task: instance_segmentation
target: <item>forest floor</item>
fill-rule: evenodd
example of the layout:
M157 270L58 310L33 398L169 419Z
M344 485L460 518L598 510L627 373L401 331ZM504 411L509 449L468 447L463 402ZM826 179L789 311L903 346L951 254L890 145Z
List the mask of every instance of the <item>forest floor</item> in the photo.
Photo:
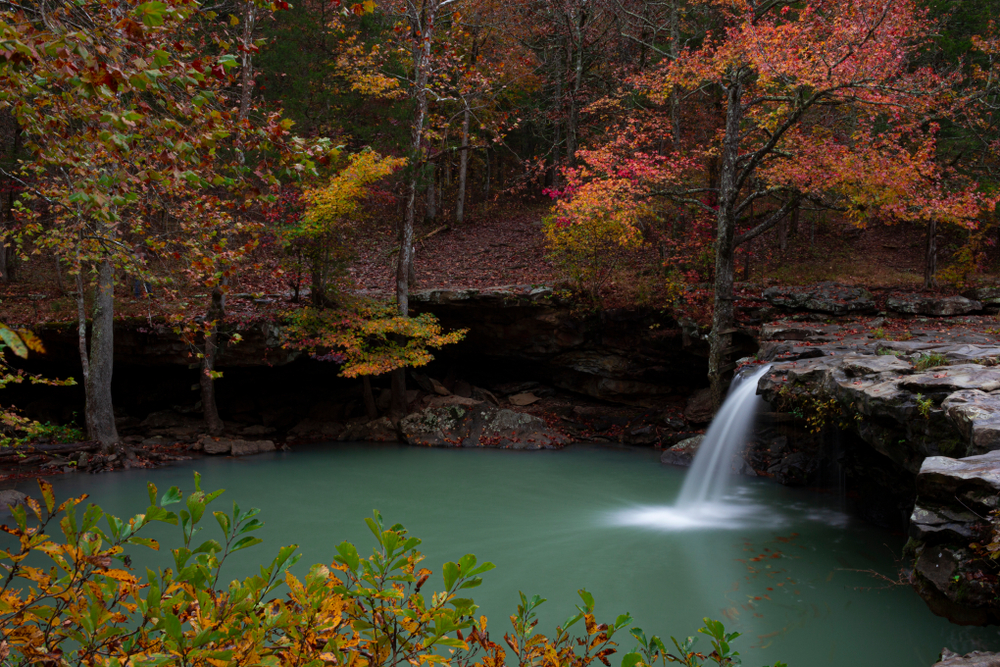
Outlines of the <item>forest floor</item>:
M926 232L922 226L903 224L893 226L875 225L863 230L841 221L808 220L804 214L798 230L790 230L785 251L781 250L774 232L757 239L737 262L738 291L747 296L772 284L797 285L832 281L879 290L894 289L921 290ZM548 202L514 201L494 205L488 215L480 214L461 225L425 220L415 231L415 290L481 288L508 285L553 285L561 280L560 272L547 257L541 220L548 210ZM71 279L58 271L51 257L37 256L19 267L18 281L0 285L0 315L9 324L24 325L76 319L76 307ZM283 272L281 251L265 239L253 258L256 265L231 279L227 318L234 322L270 319L295 306L291 302L296 280L287 269ZM356 239L355 258L347 269L347 286L360 294L390 298L395 284L395 232L392 224L374 224ZM636 305L654 306L663 303L663 267L655 249L647 246L627 256L601 293L605 308ZM116 317L146 321L163 316L197 315L207 310L208 298L205 288L193 284L172 294L154 287L152 298L132 296L132 279L121 271L117 285ZM997 284L1000 248L988 242L981 273L975 277L980 284ZM939 266L947 267L962 240L961 233L954 232L941 237ZM943 285L939 292L954 293L961 290L956 285Z

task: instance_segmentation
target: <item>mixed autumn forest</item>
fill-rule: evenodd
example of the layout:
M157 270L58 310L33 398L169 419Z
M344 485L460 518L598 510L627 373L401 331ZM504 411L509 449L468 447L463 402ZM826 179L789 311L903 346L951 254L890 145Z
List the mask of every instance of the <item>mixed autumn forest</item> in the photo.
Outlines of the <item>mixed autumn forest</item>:
M1000 234L1000 30L991 1L879 0L792 2L773 0L401 0L269 2L226 0L15 2L0 3L0 200L0 293L6 345L25 356L36 343L25 325L64 321L78 324L88 437L112 448L118 442L110 390L114 318L167 322L190 344L192 360L199 365L206 422L213 433L223 429L213 404L218 331L233 319L269 318L289 324L289 344L331 361L348 377L392 376L392 415L405 414L405 368L427 363L433 350L461 339L427 314L410 316L411 290L555 284L585 309L651 306L708 337L710 380L718 403L729 375L739 296L773 283L798 284L829 280L865 286L957 291L996 280ZM7 429L27 428L21 416L6 414ZM12 372L4 382L47 381Z

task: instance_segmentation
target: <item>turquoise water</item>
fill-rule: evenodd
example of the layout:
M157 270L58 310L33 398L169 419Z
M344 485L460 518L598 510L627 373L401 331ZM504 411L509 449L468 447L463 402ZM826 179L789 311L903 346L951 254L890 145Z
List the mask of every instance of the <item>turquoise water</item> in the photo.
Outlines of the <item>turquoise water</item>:
M54 478L59 497L90 492L92 501L120 516L138 514L148 501L144 484L151 479L162 491L171 485L192 489L192 470L201 472L205 489L226 488L219 504L261 507L264 544L234 555L227 579L247 575L283 544L299 543L303 558L297 569L332 560L335 544L346 539L368 554L373 540L362 520L378 507L388 524L400 522L423 541L426 562L439 583L440 564L470 552L497 565L474 595L495 632L507 630L520 590L547 598L539 628L549 630L571 614L581 586L596 595L598 619L608 621L627 610L648 634L686 636L694 633L704 616L716 617L744 635L735 643L748 667L784 660L792 667L848 666L930 667L943 645L957 651L1000 650L1000 630L957 627L933 615L909 586L888 587L865 569L895 578L904 536L885 533L840 514L832 497L754 480L739 481L729 502L743 510L738 516L706 526L679 524L668 510L679 490L685 471L662 466L653 450L583 447L537 452L420 449L389 445L335 444L244 458L206 458L156 470ZM167 564L165 557L137 549L135 566ZM206 534L219 529L210 520ZM620 648L631 649L630 636ZM157 538L170 534L158 527Z

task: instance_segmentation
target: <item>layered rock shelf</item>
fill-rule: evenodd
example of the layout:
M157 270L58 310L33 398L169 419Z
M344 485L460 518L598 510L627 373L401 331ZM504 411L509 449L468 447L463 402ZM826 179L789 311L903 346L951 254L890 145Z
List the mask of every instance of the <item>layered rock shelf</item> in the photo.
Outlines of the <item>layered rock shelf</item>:
M960 624L1000 624L996 563L982 545L991 541L1000 501L1000 348L994 344L992 331L962 326L944 336L937 328L915 329L903 340L892 340L843 325L811 326L799 323L765 325L760 360L774 364L758 385L760 394L778 410L805 421L816 431L843 431L854 435L892 464L897 495L909 488L913 500L900 505L913 507L909 520L910 540L906 551L911 563L910 580L934 612Z

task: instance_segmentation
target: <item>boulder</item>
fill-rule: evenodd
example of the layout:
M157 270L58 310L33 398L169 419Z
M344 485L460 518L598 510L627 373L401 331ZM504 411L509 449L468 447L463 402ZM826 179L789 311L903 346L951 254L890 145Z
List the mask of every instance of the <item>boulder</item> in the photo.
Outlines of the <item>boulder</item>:
M215 455L229 454L232 448L232 440L224 438L214 438L206 436L199 440L203 450L206 454Z
M711 389L705 388L693 394L688 400L684 412L684 417L688 422L696 424L705 424L710 422L714 416L715 410L712 401Z
M918 373L905 378L900 383L900 387L910 392L927 394L931 393L946 392L950 393L961 390L979 390L983 392L990 392L1000 389L1000 367L986 367L976 364L961 364L949 366L939 367L922 373Z
M508 401L513 405L518 406L526 406L536 402L541 399L532 393L527 392L513 395L508 397Z
M545 421L535 416L499 408L487 402L453 395L432 400L424 410L409 415L400 421L399 428L406 442L411 445L455 447L470 447L479 446L522 449L556 448L567 444L567 438L549 427Z
M897 293L889 296L886 302L886 309L899 313L907 314L946 317L961 315L982 310L983 303L961 296L953 296L943 297L914 294Z
M687 467L691 465L698 450L704 439L704 435L697 435L686 439L663 451L661 455L661 463L678 466Z
M398 441L396 429L387 417L372 420L365 418L349 423L336 439L340 441L396 442Z
M275 446L274 442L269 440L257 441L234 440L231 447L230 454L234 456L243 456L275 451Z
M974 651L963 656L944 648L941 653L939 661L932 667L1000 667L1000 653L991 653Z
M963 296L971 300L978 301L987 306L1000 306L1000 287L981 287L968 290L962 293Z
M860 287L852 287L831 282L825 282L801 287L770 287L764 291L763 296L766 301L774 306L789 310L799 310L837 315L845 315L854 313L873 312L877 307L870 292Z
M11 509L18 504L23 504L28 495L15 489L7 489L5 490L0 490L0 514L9 514Z

